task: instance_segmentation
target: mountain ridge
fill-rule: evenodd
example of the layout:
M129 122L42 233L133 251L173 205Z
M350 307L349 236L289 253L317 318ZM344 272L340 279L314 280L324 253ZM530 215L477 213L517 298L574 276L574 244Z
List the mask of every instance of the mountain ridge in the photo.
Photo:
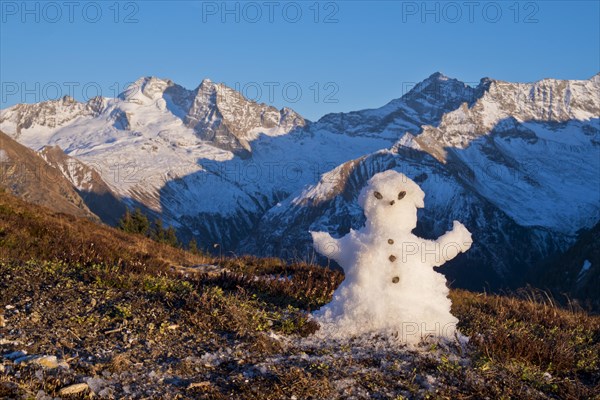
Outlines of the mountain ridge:
M401 96L376 109L326 115L315 122L306 121L290 110L279 110L243 99L242 95L207 79L191 91L170 81L146 76L115 100L95 100L101 116L77 116L68 128L35 129L28 112L25 125L17 129L14 112L2 110L0 126L7 124L17 138L32 148L58 144L69 155L95 167L111 189L129 205L142 204L178 230L185 239L195 237L203 248L264 255L311 256L308 229L341 233L360 224L362 217L354 202L357 190L371 174L395 167L426 187L426 207L432 206L420 229L423 236L441 233L451 216L468 221L482 239L472 253L479 258L467 258L447 267L460 284L467 284L459 265L473 264L468 274L479 277L472 282L480 287L487 280L516 283L525 269L545 258L562 252L575 240L576 232L600 218L593 186L597 179L600 132L598 128L600 74L587 80L571 81L548 79L529 84L511 83L483 77L475 88L436 72ZM320 186L318 205L308 196L325 176L332 184ZM118 179L114 179L113 164L120 167ZM484 272L477 272L478 265L489 265ZM518 243L509 240L513 235Z

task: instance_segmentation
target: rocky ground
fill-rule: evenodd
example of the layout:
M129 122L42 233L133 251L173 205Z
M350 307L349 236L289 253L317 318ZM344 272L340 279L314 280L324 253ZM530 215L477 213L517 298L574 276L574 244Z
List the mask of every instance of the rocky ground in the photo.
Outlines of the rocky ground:
M550 298L533 290L501 296L452 290L453 312L460 320L459 329L471 339L466 344L438 344L428 341L409 348L390 337L360 337L342 341L328 339L308 314L327 303L343 278L341 273L309 264L288 264L278 259L242 258L214 258L192 254L86 221L49 212L0 193L0 399L102 398L107 399L170 399L187 398L210 399L399 399L403 398L476 399L520 398L527 399L600 399L600 318L573 307L567 309L556 306Z
M102 266L75 266L57 262L1 263L0 268L2 318L0 332L0 398L104 398L108 399L189 398L223 399L228 398L285 399L368 398L592 398L599 388L600 319L534 302L454 291L455 313L461 317L465 333L477 331L468 345L424 343L410 349L393 338L367 337L338 342L314 336L316 325L308 319L305 310L320 302L316 282L335 281L340 277L319 273L316 267L300 265L294 267L270 266L268 275L260 275L259 267L247 268L246 275L237 271L221 276L175 277L125 273ZM286 285L296 292L288 297L281 289ZM270 278L279 267L281 279ZM323 286L325 298L332 291ZM238 261L237 268L243 268L243 261ZM236 269L234 261L227 268Z

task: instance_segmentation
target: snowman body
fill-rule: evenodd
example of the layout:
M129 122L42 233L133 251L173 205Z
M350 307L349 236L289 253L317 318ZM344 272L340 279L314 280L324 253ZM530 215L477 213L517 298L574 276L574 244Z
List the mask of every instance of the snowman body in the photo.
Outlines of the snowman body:
M417 209L423 206L424 193L413 181L396 171L391 170L373 176L358 199L367 219L364 227L358 230L352 230L344 237L336 239L324 232L311 232L316 250L325 256L334 260L344 269L345 279L335 292L332 301L315 313L325 335L338 336L351 336L366 333L389 333L400 336L404 341L415 343L428 336L450 337L454 335L457 319L451 314L445 277L432 269L468 249L472 242L470 233L463 225L455 221L453 229L435 241L423 239L411 233L417 222Z

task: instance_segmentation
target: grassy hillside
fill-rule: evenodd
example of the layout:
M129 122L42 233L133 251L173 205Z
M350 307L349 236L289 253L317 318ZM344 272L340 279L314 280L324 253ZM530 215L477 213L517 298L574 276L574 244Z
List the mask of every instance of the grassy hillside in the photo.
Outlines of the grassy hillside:
M14 140L0 130L0 188L5 188L12 193L26 200L31 203L43 205L52 208L53 210L94 219L98 219L90 210L69 181L63 176L60 170L47 164L39 154Z
M385 337L343 342L314 340L311 334L319 327L308 318L308 312L328 302L343 276L337 272L306 264L286 264L279 260L248 257L219 259L201 257L136 236L24 203L6 192L0 195L0 398L48 398L53 395L68 398L173 398L240 399L413 398L467 399L480 398L594 398L600 391L600 319L580 311L556 308L548 299L534 292L505 297L452 290L453 311L461 321L460 329L471 338L468 346L423 344L419 349L409 349ZM19 358L18 351L47 358ZM196 267L201 264L212 264L219 268Z

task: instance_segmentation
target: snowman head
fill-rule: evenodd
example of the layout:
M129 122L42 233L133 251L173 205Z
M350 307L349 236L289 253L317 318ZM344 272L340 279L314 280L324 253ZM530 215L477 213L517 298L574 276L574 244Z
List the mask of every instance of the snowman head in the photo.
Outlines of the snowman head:
M361 192L359 199L359 204L363 209L371 229L382 230L405 230L411 232L417 225L417 208L424 208L424 193L417 184L403 174L393 170L389 170L375 175L369 180L367 185Z

